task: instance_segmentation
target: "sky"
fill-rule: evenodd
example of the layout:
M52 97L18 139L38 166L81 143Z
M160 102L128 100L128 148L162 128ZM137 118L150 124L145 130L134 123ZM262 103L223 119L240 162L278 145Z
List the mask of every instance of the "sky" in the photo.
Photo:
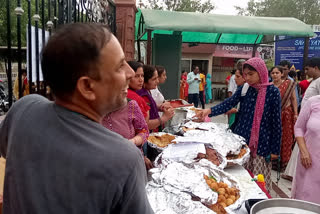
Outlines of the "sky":
M235 6L246 7L249 0L211 0L211 2L215 5L215 9L210 13L218 14L231 15L237 15L237 10L233 7ZM137 4L139 3L139 0L136 0ZM146 0L142 0L142 2L146 2Z
M217 14L232 15L237 15L237 10L233 7L235 6L246 7L249 0L210 0L214 3L215 7L215 8L211 13Z

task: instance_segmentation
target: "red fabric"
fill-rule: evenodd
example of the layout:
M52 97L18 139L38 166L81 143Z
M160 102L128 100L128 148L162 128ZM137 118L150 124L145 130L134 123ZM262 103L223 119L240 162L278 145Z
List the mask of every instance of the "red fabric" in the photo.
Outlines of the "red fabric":
M283 109L281 113L282 125L282 132L281 153L281 166L282 168L286 167L290 159L292 151L292 146L294 142L294 126L295 122L293 109L292 104L287 106ZM290 84L290 80L286 80L278 87L281 95L281 99L285 99L284 95L285 95L286 91L289 90L288 88ZM290 96L292 95L287 95Z
M229 81L230 81L230 79L232 75L228 75L230 76L226 76L228 77L224 80Z
M138 104L144 117L146 118L149 110L150 110L150 108L147 104L145 100L141 97L134 91L130 89L128 89L127 99L128 98L132 100L135 100Z
M185 99L188 95L188 90L189 86L187 82L187 77L186 75L182 75L181 77L180 88L180 99Z
M171 105L171 107L175 108L189 106L193 106L193 104L183 104L182 100L171 100L173 101L169 101L170 105Z
M268 191L267 191L263 185L264 184L262 184L258 182L256 182L257 184L260 188L266 195L269 199L272 198ZM249 170L247 170L251 177L254 178L254 177L253 173Z
M300 89L301 87L301 93L304 95L305 92L311 83L312 82L310 82L307 80L302 80L299 84Z

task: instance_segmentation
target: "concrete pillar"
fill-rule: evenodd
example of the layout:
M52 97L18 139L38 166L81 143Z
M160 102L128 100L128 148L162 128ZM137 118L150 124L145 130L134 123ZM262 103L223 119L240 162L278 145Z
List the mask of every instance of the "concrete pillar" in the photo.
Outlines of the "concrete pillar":
M134 46L135 38L135 15L137 11L136 4L136 0L114 0L114 1L116 5L116 19L117 33L117 37L124 51L126 58L126 60L132 60L134 59L135 49L135 44Z

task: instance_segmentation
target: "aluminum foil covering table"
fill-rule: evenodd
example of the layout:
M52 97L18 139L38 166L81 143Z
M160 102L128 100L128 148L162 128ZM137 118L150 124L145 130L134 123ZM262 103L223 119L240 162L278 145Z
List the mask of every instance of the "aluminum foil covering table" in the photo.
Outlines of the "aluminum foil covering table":
M205 161L202 160L198 163L187 164L175 162L162 168L155 168L149 171L149 182L146 188L149 201L155 213L172 213L176 214L195 213L215 213L205 206L206 205L216 204L218 198L218 194L210 189L203 176L205 175L212 176L219 182L221 181L225 183L230 187L235 187L239 189L239 183L236 178L229 174L213 167ZM240 209L244 201L244 197L240 189L240 198L233 204L227 207L226 206L226 211L233 214L236 210ZM191 198L197 198L201 201L195 201Z

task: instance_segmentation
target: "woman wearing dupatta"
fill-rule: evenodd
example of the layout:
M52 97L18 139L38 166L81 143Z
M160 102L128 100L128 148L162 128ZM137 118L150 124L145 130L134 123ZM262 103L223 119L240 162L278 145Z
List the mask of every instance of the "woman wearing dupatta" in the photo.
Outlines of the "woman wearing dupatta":
M157 128L162 125L173 117L174 113L174 109L172 108L164 108L163 110L163 114L160 118L157 105L150 92L152 89L156 89L159 82L158 75L158 73L154 66L145 65L143 66L144 78L144 85L142 89L137 91L136 93L144 99L147 104L150 108L149 115L149 119L147 122L149 130L156 130L157 132Z
M251 151L251 157L249 161L246 165L246 168L256 175L261 174L265 175L266 188L269 192L271 189L271 170L272 166L270 160L277 159L280 152L281 136L282 132L281 125L281 99L279 89L269 83L268 78L268 71L264 62L262 59L256 57L246 61L243 66L243 74L244 78L249 85L246 95L242 96L242 90L243 86L239 87L233 96L227 99L223 102L215 106L210 109L206 109L200 112L195 116L202 120L208 115L211 117L226 113L240 102L240 107L237 116L238 120L234 127L233 132L245 138L248 145Z
M282 126L282 130L281 155L280 153L281 159L281 169L284 170L288 163L290 159L292 151L292 147L294 143L294 125L298 115L296 95L295 92L295 82L288 79L284 80L280 79L283 73L282 67L276 66L271 69L271 76L273 80L273 84L278 87L280 92L281 98L281 110Z
M205 95L206 103L207 105L212 98L212 92L211 83L212 85L211 80L211 75L208 73L206 76L206 91L205 89L206 94Z

